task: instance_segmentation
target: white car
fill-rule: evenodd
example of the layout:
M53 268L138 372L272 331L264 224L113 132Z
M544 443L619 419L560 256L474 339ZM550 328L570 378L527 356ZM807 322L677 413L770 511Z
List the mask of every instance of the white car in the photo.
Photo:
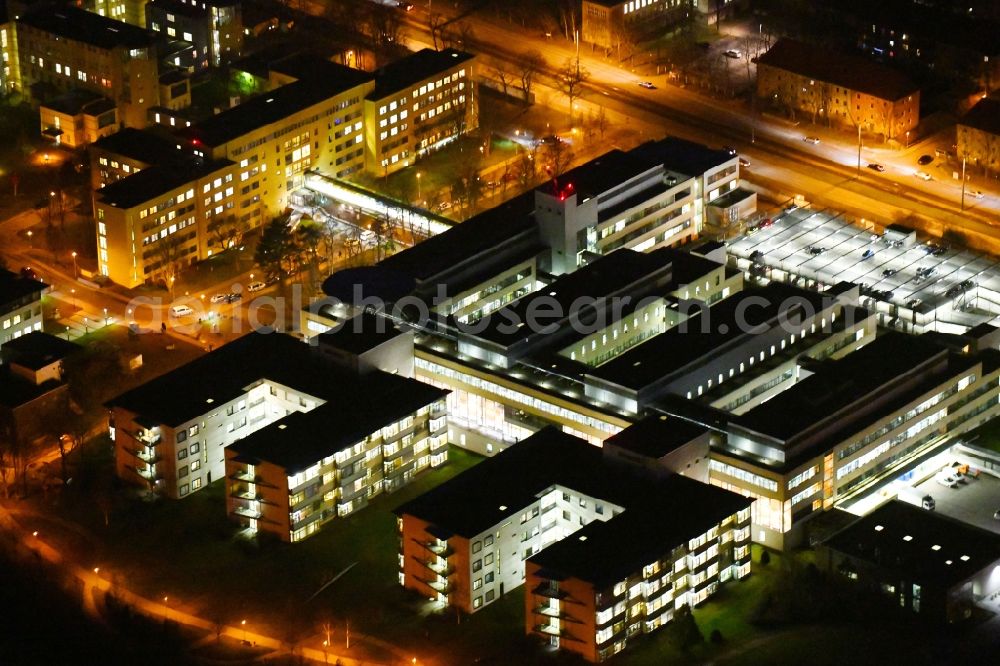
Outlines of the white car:
M813 145L816 145L820 143L820 139L818 137L814 136L805 136L802 140Z
M252 293L263 290L267 285L263 282L258 281L252 283L247 286L247 291Z
M210 298L210 302L214 304L226 302L227 298L227 294L218 293L214 295Z
M937 474L935 478L936 482L945 487L954 488L958 486L959 482L951 473L943 471Z
M737 59L742 57L741 51L737 49L731 49L726 51L724 55L729 58Z
M185 305L175 305L170 308L170 314L175 317L181 317L190 315L194 314L194 310L190 307Z
M971 196L975 198L976 199L983 199L985 195L982 191L975 191L971 192Z
M928 181L932 180L932 176L924 171L915 171L914 175L924 181Z

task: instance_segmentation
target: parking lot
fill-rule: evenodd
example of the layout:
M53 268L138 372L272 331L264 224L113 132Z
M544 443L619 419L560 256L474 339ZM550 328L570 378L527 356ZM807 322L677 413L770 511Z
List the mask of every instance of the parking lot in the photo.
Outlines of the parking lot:
M906 246L874 233L837 213L802 208L782 214L730 242L727 251L737 259L738 266L765 281L772 280L795 283L805 287L824 288L844 281L861 285L862 304L881 313L881 324L914 331L933 330L960 332L1000 316L1000 265L991 257L975 252L919 243Z
M980 472L979 477L970 479L965 483L960 483L953 489L940 484L932 477L915 487L915 496L931 495L936 500L936 512L975 526L1000 533L1000 521L993 518L995 512L1000 509L1000 479Z

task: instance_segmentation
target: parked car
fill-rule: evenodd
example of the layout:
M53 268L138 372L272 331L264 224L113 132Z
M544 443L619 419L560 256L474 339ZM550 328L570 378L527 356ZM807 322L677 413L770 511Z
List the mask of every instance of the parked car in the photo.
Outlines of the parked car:
M970 193L973 198L978 199L983 199L985 195L982 191L977 190Z
M825 248L817 246L812 246L808 248L809 253L815 256L821 254L825 252Z
M252 283L247 286L247 291L252 293L263 290L266 286L264 282L257 281Z
M728 49L724 55L729 58L737 59L742 57L742 52L737 49Z
M739 157L739 163L740 167L745 168L749 168L750 164L750 162L747 158L743 157Z
M875 255L875 251L869 248L864 251L862 255L862 260L866 260L869 259Z
M445 202L441 202L438 206L438 210L441 211L446 211L450 209L451 207L451 203L446 201Z
M184 305L175 305L170 308L170 314L175 317L179 317L186 316L194 314L194 310L188 306Z
M220 293L214 295L210 298L210 302L214 304L226 302L228 295Z
M231 303L240 301L242 298L242 292L232 292L226 295L226 302Z
M805 136L803 139L804 141L813 145L817 145L820 141L819 137L813 136Z
M932 163L934 159L934 157L930 155L923 155L918 158L917 163L922 166L928 165Z
M955 476L945 471L938 473L935 477L935 481L940 485L951 488L956 488L959 483Z
M917 171L913 174L922 180L927 181L932 180L932 176L928 173L924 171Z
M882 164L876 163L869 163L866 167L877 172L884 172L885 168Z
M896 269L886 269L882 271L882 276L887 278L892 276L896 274L897 273Z
M651 82L647 81L643 81L638 84L642 88L651 90L656 89L656 86Z

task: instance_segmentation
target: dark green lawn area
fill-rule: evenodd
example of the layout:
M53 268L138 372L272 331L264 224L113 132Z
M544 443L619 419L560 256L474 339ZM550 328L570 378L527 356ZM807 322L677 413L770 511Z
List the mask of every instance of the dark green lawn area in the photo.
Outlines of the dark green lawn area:
M1000 453L1000 418L996 418L991 420L968 433L963 439L973 445L999 453Z
M168 596L180 605L221 623L246 622L287 639L317 634L325 620L342 629L344 620L350 620L352 632L367 632L407 646L441 645L457 635L464 638L477 623L464 618L456 633L454 615L423 623L416 610L422 601L407 594L397 583L397 521L391 509L475 465L481 458L453 448L448 466L419 475L410 485L393 494L379 496L359 514L331 522L321 532L294 546L264 537L255 543L235 536L236 528L225 516L224 482L220 481L182 501L116 499L110 515L110 526L105 528L103 511L86 491L67 490L60 502L62 515L85 527L99 541L89 557L113 578L153 599ZM520 632L520 622L508 623L501 612L481 623L493 635L499 625L512 626L512 636ZM327 582L351 565L355 565L310 602L309 598ZM521 611L512 594L508 614ZM435 640L424 637L429 628ZM277 620L265 627L265 619Z

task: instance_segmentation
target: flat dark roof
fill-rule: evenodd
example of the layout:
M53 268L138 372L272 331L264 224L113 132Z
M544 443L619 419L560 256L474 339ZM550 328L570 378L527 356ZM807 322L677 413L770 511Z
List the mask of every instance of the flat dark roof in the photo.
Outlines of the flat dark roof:
M816 312L828 300L823 294L773 282L764 287L742 290L699 312L692 311L692 316L681 324L649 339L608 362L589 371L591 375L634 390L639 390L717 351L726 344L741 337L754 335L749 329L774 319L782 309L797 301L810 303Z
M872 393L895 382L905 375L937 359L946 360L949 353L939 345L922 336L915 336L894 332L880 335L872 342L840 359L825 361L815 369L814 373L788 389L734 419L735 423L750 430L784 441L791 440L817 423L856 403L864 403ZM927 376L930 384L941 383L940 371ZM974 364L974 359L965 357L964 364ZM956 363L963 364L963 358L952 356ZM949 366L948 372L959 370Z
M369 100L376 101L406 89L412 85L474 58L472 54L449 48L438 51L429 48L425 48L382 67L375 71L375 87L365 98Z
M196 141L208 146L219 146L255 130L286 118L293 114L325 101L371 79L368 73L341 66L339 76L327 78L300 80L259 95L239 105L179 131L179 135L191 142Z
M37 370L72 354L82 349L79 345L50 334L39 331L34 331L3 344L2 350L4 357L9 358L12 362L32 370Z
M202 357L110 400L107 406L123 408L146 418L148 422L177 426L210 410L210 404L222 404L242 394L250 384L265 379L284 385L322 400L354 405L359 400L373 402L373 408L390 415L395 414L394 403L407 404L414 395L422 399L430 394L427 389L443 393L414 380L375 370L360 376L324 359L313 347L284 334L267 334L254 332L237 339ZM327 437L337 437L335 431L340 427L329 425Z
M535 335L544 335L540 329L567 318L572 313L582 316L589 310L580 307L584 302L591 303L604 297L617 294L640 281L639 293L652 293L656 279L664 286L673 284L670 272L672 253L657 251L645 253L623 248L601 257L595 261L564 275L545 287L522 298L492 314L479 332L472 335L503 345L509 345ZM636 298L635 291L630 291L626 295Z
M142 162L148 165L153 165L177 161L184 155L177 147L178 141L174 138L152 129L138 129L126 127L91 144L91 149L102 150Z
M928 511L894 499L859 519L824 542L825 546L843 554L898 573L906 579L921 583L934 582L950 588L960 583L1000 560L1000 535L967 524L932 511Z
M621 579L707 529L724 518L750 505L752 499L677 475L666 477L653 475L639 467L605 456L601 449L550 426L396 509L397 515L409 514L428 522L443 532L472 538L522 510L556 485L624 508L624 512L606 522L594 522L530 558L541 565L601 585Z
M19 17L17 22L70 40L84 43L103 49L111 49L117 47L144 48L154 44L156 37L148 31L126 23L110 19L88 11L67 5L50 6L38 7Z
M980 101L961 118L959 124L975 128L991 134L1000 135L1000 100L988 98Z
M538 238L534 220L531 214L534 209L534 193L529 191L465 221L444 232L383 260L379 266L405 274L420 282L432 279L475 257L493 255L519 235L530 235L533 240Z
M230 445L241 461L254 463L264 461L279 465L291 475L304 470L318 461L354 444L381 428L397 421L447 395L448 391L408 378L376 371L359 376L343 371L330 371L330 383L336 385L335 395L328 392L327 402L308 412L295 412Z
M62 113L74 116L82 112L95 116L117 108L114 102L96 93L83 90L73 90L39 105L41 106Z
M708 432L707 428L679 418L673 418L653 413L605 440L605 445L612 445L645 457L658 459L685 445Z
M49 392L64 385L62 381L50 380L38 385L12 373L10 367L2 366L0 370L0 406L10 409L15 409L35 400Z
M154 165L110 184L96 191L95 195L104 203L119 208L128 209L165 194L192 181L193 179L213 173L232 164L229 160L207 161L190 158L183 164Z
M321 347L328 346L354 354L362 354L403 334L385 317L380 317L368 312L364 312L336 326L332 330L318 335L318 343Z
M725 150L712 148L702 144L675 137L668 137L659 141L642 144L633 151L641 155L647 153L661 161L667 169L690 176L697 177L714 168L739 158Z
M781 39L768 51L758 58L758 64L768 65L814 79L874 96L881 99L895 101L919 90L906 75L894 69L874 62L858 55L834 52L829 47L808 44L790 39Z
M28 278L16 273L0 268L0 312L4 312L3 307L18 301L27 296L33 295L37 298L41 298L41 292L49 286L42 282Z
M356 77L359 83L372 80L374 78L372 74L336 63L316 53L309 51L302 51L268 63L268 70L291 76L297 79L337 79L347 76Z

